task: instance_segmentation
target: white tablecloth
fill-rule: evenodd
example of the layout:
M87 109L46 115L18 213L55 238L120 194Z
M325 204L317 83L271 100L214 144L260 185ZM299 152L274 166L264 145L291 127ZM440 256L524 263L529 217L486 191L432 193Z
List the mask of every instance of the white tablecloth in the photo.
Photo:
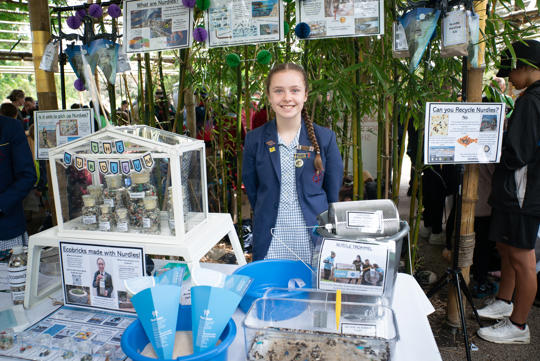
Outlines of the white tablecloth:
M407 361L420 359L437 361L441 358L428 321L427 316L435 310L416 281L412 276L399 273L396 280L392 308L396 317L399 335L393 361ZM244 313L238 309L233 316L238 330L236 337L228 352L228 361L245 361L244 333L243 326ZM26 311L26 315L31 324L36 322L59 306L53 306L51 299L45 299ZM231 273L239 266L235 265L205 264L203 266L226 273ZM10 293L0 292L0 309L5 309L11 305ZM51 298L61 299L61 292L57 291ZM0 360L9 360L7 359L0 356Z

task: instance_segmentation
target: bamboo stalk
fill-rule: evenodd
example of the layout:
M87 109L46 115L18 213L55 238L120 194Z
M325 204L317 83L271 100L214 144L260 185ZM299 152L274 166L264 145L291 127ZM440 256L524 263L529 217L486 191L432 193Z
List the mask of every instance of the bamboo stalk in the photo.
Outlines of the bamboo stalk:
M145 121L144 113L145 103L144 82L143 78L142 69L142 58L140 53L137 54L138 72L138 114L139 122L144 123Z
M163 121L168 122L169 120L169 99L166 90L163 73L162 64L162 53L160 50L158 53L158 64L159 74L162 92L163 92L163 96L162 105L163 103L165 108L164 111L164 117Z
M147 100L145 108L146 124L150 125L151 127L155 127L154 98L153 93L153 84L151 72L151 67L150 56L149 52L144 54L145 67L146 83L146 100Z
M235 145L237 161L236 188L236 200L237 230L242 248L244 247L243 242L242 231L242 189L241 191L242 180L241 176L242 170L242 157L241 146L242 140L241 136L242 132L242 87L241 66L236 67L237 87L237 119L236 140Z

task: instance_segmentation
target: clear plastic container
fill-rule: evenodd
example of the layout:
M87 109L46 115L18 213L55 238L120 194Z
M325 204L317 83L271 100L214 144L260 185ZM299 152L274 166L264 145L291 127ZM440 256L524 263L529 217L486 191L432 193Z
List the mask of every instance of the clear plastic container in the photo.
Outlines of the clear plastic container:
M82 216L82 220L83 228L87 230L98 230L98 209L96 206L96 200L93 195L88 194L82 196L83 202Z
M96 185L91 185L87 186L87 190L90 195L95 199L96 205L99 205L103 203L103 187L100 183Z
M149 196L144 198L143 199L143 203L144 209L142 223L142 229L143 233L156 234L160 234L160 214L159 210L157 206L157 201L158 201L156 196Z
M98 223L98 227L99 231L108 232L114 231L113 230L115 223L115 217L109 204L103 203L105 204L99 205L100 211L99 219Z
M144 205L143 201L145 197L156 196L156 189L150 182L150 175L149 171L144 173L136 173L131 175L131 179L132 183L128 190L129 201L128 205L131 228L139 230L143 228L143 221Z
M122 175L118 174L116 175L109 175L105 176L106 187L103 192L103 203L110 205L113 212L117 208L124 208L126 203L127 192L123 185L122 179Z
M116 229L115 227L116 232L129 232L129 223L128 210L125 208L117 208L115 214L116 212Z
M391 360L398 336L394 312L389 308L380 304L343 301L349 295L343 295L339 325L336 325L336 311L335 293L314 290L298 289L294 290L280 289L270 289L266 296L255 301L246 316L244 323L246 354L248 360L270 359L279 355L279 360L305 360L326 359L335 361L364 360ZM351 295L356 301L359 295ZM284 318L284 313L292 316Z
M25 291L27 268L27 256L24 250L23 246L17 246L12 248L12 254L9 260L8 267L8 274L12 301L14 305L23 304Z

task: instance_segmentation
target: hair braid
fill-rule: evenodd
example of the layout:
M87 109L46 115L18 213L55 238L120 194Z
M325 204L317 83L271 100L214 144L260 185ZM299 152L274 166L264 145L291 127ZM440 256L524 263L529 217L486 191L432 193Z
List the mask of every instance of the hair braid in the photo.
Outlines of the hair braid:
M317 140L314 129L313 124L309 116L305 107L302 110L301 114L304 119L304 124L305 124L308 136L315 150L316 154L314 161L314 165L318 173L324 171L324 169L321 156L320 147Z

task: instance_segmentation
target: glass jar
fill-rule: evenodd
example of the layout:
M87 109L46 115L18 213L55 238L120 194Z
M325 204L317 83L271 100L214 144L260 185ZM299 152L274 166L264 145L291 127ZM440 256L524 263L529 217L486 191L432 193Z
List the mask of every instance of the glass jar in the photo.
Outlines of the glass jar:
M156 234L160 234L160 214L159 210L157 206L157 196L149 196L144 198L143 199L143 203L144 209L142 221L142 227L143 233Z
M167 205L168 217L168 222L169 228L171 235L175 235L175 226L174 211L174 207L172 186L168 188L168 201Z
M128 204L130 223L130 227L136 229L142 229L143 225L142 222L144 210L143 198L156 195L156 189L150 182L150 172L145 172L143 173L136 173L131 175L132 184L128 189L128 195L129 199Z
M98 223L97 219L98 215L98 209L96 206L96 200L91 194L87 194L82 196L83 200L82 217L82 222L84 226L84 229L89 230L98 230Z
M87 190L89 195L93 196L95 200L95 204L98 205L103 203L103 186L99 184L97 185L91 185L87 186Z
M114 213L115 208L121 208L125 207L126 190L123 186L122 181L122 175L118 174L119 175L109 175L105 176L106 187L103 192L103 203L110 205L111 209Z
M119 232L128 232L129 230L129 223L128 210L125 208L117 208L116 211L116 231Z
M23 304L25 291L27 267L27 257L24 251L23 246L15 246L12 250L12 254L9 260L8 267L8 275L12 301L14 305Z
M0 350L5 350L9 349L13 346L14 342L14 335L12 330L10 329L6 329L8 330L1 331L0 334Z
M109 232L113 230L113 229L115 218L110 205L105 203L99 206L100 210L100 212L98 224L98 228L100 231Z

